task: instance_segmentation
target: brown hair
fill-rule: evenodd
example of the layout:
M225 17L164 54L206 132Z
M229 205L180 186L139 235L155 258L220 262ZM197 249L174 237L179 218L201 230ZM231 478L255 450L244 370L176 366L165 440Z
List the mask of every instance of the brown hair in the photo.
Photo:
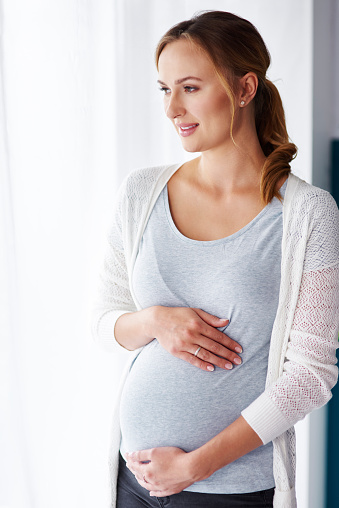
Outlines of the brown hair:
M269 203L274 196L281 198L277 185L278 181L284 176L289 174L291 170L289 162L296 156L297 148L289 139L286 127L284 111L280 95L275 85L266 78L266 72L270 64L270 55L262 38L257 30L250 22L231 13L220 11L206 11L186 21L180 22L167 31L158 44L155 55L157 66L161 53L166 45L181 38L185 38L204 50L208 54L223 85L230 99L232 107L231 137L235 111L235 93L238 79L249 72L254 72L258 78L258 87L254 101L255 121L258 138L262 149L267 158L262 169L261 182L261 196L264 203Z

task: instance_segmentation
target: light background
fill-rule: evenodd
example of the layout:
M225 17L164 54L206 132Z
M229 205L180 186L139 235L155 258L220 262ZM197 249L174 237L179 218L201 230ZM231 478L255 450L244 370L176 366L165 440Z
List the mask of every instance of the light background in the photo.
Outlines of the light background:
M183 160L187 157L162 111L161 96L157 89L153 53L158 39L173 24L202 9L223 9L244 16L258 27L272 55L272 65L268 74L280 90L285 107L290 136L299 147L299 154L293 166L294 172L308 181L317 179L327 185L326 143L330 136L339 133L339 105L335 90L339 82L338 69L333 64L338 56L338 1L286 0L226 0L222 1L182 0L29 0L1 0L0 159L0 305L0 508L88 508L105 506L108 443L111 414L118 379L124 363L124 355L116 357L99 350L90 335L90 312L94 297L117 187L125 175L133 168ZM320 411L313 418L314 424L303 422L298 433L298 495L300 508L323 508L324 449L326 412ZM314 469L310 469L309 444L312 427L316 437Z

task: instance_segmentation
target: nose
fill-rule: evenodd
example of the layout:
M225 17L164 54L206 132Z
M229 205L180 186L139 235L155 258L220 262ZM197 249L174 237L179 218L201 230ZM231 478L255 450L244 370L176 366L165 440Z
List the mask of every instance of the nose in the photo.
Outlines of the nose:
M165 108L165 112L168 118L173 120L174 119L179 116L183 116L184 112L185 114L185 109L181 99L177 96L179 95L171 91L171 94L167 97L166 98Z

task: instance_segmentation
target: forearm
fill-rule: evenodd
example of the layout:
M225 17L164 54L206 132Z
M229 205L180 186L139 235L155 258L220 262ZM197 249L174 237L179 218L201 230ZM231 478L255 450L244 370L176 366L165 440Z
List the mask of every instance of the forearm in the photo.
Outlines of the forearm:
M206 479L219 469L229 464L258 447L262 445L262 441L241 415L237 420L204 445L192 452L186 453L181 448L171 447L160 447L126 454L127 466L135 476L142 487L150 491L150 496L169 496L180 492L196 482Z
M117 342L126 349L132 351L137 349L151 342L154 338L151 332L152 328L152 323L154 319L155 309L153 306L139 311L122 314L117 320L114 329L114 335Z
M263 444L259 437L241 415L239 418L212 439L202 446L189 454L190 458L190 466L196 482L207 478L218 470L250 452Z

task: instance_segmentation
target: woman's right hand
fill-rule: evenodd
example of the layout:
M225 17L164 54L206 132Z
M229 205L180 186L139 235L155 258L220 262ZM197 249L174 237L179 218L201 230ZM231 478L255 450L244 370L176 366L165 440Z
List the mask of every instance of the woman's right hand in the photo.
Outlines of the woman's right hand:
M157 339L161 346L174 356L183 360L205 371L214 371L214 365L227 370L232 369L233 364L241 364L241 359L237 353L241 353L242 349L240 345L222 332L217 329L225 326L229 323L228 319L221 319L202 310L197 308L156 306L148 309L151 313L151 318L149 324L152 335ZM197 354L194 353L200 348Z

